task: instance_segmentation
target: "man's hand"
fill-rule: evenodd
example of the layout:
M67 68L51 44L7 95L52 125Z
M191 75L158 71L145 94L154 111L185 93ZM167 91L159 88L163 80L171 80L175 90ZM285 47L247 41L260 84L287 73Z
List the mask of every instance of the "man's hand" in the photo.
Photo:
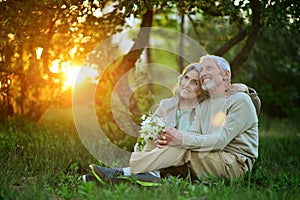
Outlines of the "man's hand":
M165 130L165 132L163 132L161 137L156 140L157 147L160 148L161 148L165 146L174 146L172 147L180 146L182 143L182 136L180 132L175 128L171 127L167 127Z
M245 84L237 83L235 83L231 85L226 91L226 96L229 97L234 94L238 92L242 92L249 93L248 88Z

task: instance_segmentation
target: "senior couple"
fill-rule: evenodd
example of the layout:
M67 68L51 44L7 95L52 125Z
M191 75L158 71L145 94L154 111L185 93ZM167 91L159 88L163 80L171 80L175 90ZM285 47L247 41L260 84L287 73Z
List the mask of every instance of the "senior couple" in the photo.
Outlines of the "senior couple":
M98 166L94 164L90 165L92 175L83 175L83 181L97 180L103 184L117 182L125 178L134 177L137 183L144 186L155 186L160 184L161 178L170 175L185 177L189 175L195 178L206 178L211 176L218 177L224 176L230 178L237 178L244 175L252 169L254 163L258 156L258 115L260 108L260 101L255 91L242 84L231 84L231 72L229 63L222 57L211 55L206 55L200 58L200 62L188 65L178 79L178 87L175 89L173 97L162 100L158 108L155 113L157 116L162 117L166 124L166 129L156 141L147 141L142 151L132 152L130 159L129 167L123 168L111 168Z

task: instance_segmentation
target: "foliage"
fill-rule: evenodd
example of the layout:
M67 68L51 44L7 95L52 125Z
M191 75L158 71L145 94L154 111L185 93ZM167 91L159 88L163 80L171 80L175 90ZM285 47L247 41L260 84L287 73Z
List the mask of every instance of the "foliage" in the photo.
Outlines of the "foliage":
M0 103L9 108L10 114L22 114L34 120L38 120L44 112L52 103L59 102L62 92L61 87L64 79L63 74L51 71L50 67L54 61L58 61L60 70L64 67L62 63L66 63L73 64L82 62L88 52L92 50L99 41L102 41L116 32L120 31L125 19L120 13L115 19L116 10L106 13L103 17L95 16L94 11L103 9L108 1L51 1L27 0L25 1L1 1L0 4L2 11L0 17L1 30L0 35L1 63L0 68L1 94ZM42 50L41 56L37 56L37 49Z
M256 46L254 49L249 61L245 65L245 79L252 86L257 89L262 101L262 110L270 116L275 117L299 116L300 108L300 87L300 65L299 67L300 59L299 60L300 52L300 42L299 31L292 29L288 29L280 27L270 28L262 29Z
M61 64L57 67L63 69L63 64L81 64L87 53L94 49L96 44L129 27L126 23L126 18L142 19L143 15L149 10L153 10L155 25L178 30L183 25L178 23L178 16L184 16L189 19L187 27L193 27L186 33L191 34L212 53L228 57L234 68L239 68L248 57L255 43L259 29L263 27L290 27L290 30L299 30L299 2L292 0L284 1L268 0L232 1L228 0L190 1L159 0L151 1L121 1L117 2L84 0L78 1L69 0L65 1L58 0L52 1L46 0L42 1L34 0L18 1L0 1L1 10L0 21L1 25L0 38L0 66L1 96L0 103L2 104L1 111L2 118L11 115L24 115L37 121L49 106L56 102L61 102L60 98L63 94L61 88L64 78L62 73L55 73L50 68L54 60ZM37 54L38 49L42 51L40 58Z
M277 26L284 27L290 27L299 31L300 27L300 18L299 20L300 12L300 6L298 1L292 0L279 1L279 0L264 0L262 1L264 6L264 7L262 15L263 15L262 19L262 24L267 27L279 27Z
M254 88L258 91L262 101L262 111L267 113L270 117L285 117L299 115L299 58L299 14L298 3L294 1L262 1L262 8L260 17L261 23L261 27L253 48L248 60L242 65L232 67L233 78L233 82L243 82ZM236 37L241 30L242 25L245 29L248 25L244 22L252 16L249 12L249 2L245 3L239 0L240 14L232 15L234 7L228 8L231 11L228 17L217 18L210 15L206 15L200 16L192 21L193 26L188 30L188 34L200 42L208 52L218 52L222 49L221 44L225 47L227 42ZM223 55L229 60L234 60L239 52L242 50L246 42L246 37L238 43ZM244 12L245 15L240 16Z
M187 33L197 39L210 53L214 53L222 55L226 57L234 63L233 69L235 76L239 76L238 69L241 65L248 57L255 43L259 29L265 26L274 26L274 24L266 21L268 14L272 13L275 8L277 9L281 7L280 3L249 1L245 2L241 1L210 1L206 2L200 1L196 1L192 2L188 1L153 1L149 2L143 1L138 2L134 1L125 1L115 6L116 9L125 10L125 15L128 16L132 15L137 18L141 18L142 14L148 9L154 9L156 14L154 17L155 25L162 26L178 30L179 28L178 17L178 13L184 14L189 17L189 21L192 26ZM109 81L115 79L113 71L124 71L125 66L118 60L107 71L112 71L105 74L105 81L103 77L98 86L96 98L97 104L97 111L100 123L110 140L117 144L124 144L124 141L129 141L127 149L131 149L135 139L127 137L114 121L113 109L117 110L120 108L111 108L111 92L115 90L114 86L109 84ZM132 97L139 100L134 102L129 102L128 107L141 108L136 110L140 112L129 112L130 120L126 115L128 110L122 110L117 118L123 118L124 123L131 120L138 124L140 123L138 119L150 106L138 104L144 102L154 102L151 100L154 90L150 95L148 90L141 94L133 93ZM151 51L151 62L156 63L161 63L167 58L163 58L160 51L156 56L156 51ZM287 25L287 13L282 13L283 17L278 16L278 20ZM272 108L274 99L268 97L269 101L264 101L265 97L262 96L263 102L267 104ZM172 63L172 67L177 59L175 55L171 61L167 60L166 64ZM248 83L252 86L258 89L261 94L260 85ZM109 51L109 53L104 53L106 58L106 54L114 55L114 51ZM123 126L131 128L132 124L128 123ZM131 133L136 133L137 129L132 129ZM247 82L248 79L239 79L243 82ZM288 9L291 5L291 3L285 5ZM296 26L298 23L288 23ZM169 41L166 41L167 45L171 45ZM187 49L188 53L195 53ZM131 40L136 41L137 37ZM123 98L122 94L119 98ZM254 72L257 69L253 68ZM131 68L134 67L132 63ZM266 90L266 93L270 91Z
M30 123L24 123L24 120L7 121L6 124L0 126L0 161L1 165L0 178L0 199L7 199L154 199L253 199L297 199L300 193L299 186L300 155L299 125L298 121L288 120L283 121L278 120L270 121L265 116L261 116L259 158L255 164L252 172L243 179L231 180L224 178L217 179L213 177L192 182L189 178L185 179L174 177L163 179L163 186L151 188L139 186L130 181L117 184L103 186L93 182L89 183L82 183L79 179L80 175L88 173L88 165L97 162L82 145L72 125L65 124L60 126L46 125L41 125Z

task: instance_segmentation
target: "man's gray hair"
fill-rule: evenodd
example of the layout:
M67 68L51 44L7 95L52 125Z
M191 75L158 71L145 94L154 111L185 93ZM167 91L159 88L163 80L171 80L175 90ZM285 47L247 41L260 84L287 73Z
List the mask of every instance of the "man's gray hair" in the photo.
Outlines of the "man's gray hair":
M227 72L225 71L231 72L230 65L228 61L222 57L208 54L207 55L200 57L200 64L204 59L211 58L209 59L214 59L217 63L218 67L220 68L222 72ZM231 77L229 75L229 81Z

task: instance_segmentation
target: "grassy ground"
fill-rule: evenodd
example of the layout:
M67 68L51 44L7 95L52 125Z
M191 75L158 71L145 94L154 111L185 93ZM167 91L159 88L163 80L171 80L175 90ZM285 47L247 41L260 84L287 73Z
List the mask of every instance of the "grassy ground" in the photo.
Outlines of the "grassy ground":
M278 121L262 118L260 128L260 155L251 174L244 179L232 181L225 179L214 179L192 183L187 179L180 179L173 177L168 180L163 180L162 187L147 188L128 182L112 185L100 186L93 183L83 183L78 180L79 176L88 172L88 164L97 162L82 145L73 125L59 124L44 126L35 124L10 121L0 127L0 199L144 199L179 199L188 199L192 200L203 199L300 199L300 140L299 121L295 120Z

